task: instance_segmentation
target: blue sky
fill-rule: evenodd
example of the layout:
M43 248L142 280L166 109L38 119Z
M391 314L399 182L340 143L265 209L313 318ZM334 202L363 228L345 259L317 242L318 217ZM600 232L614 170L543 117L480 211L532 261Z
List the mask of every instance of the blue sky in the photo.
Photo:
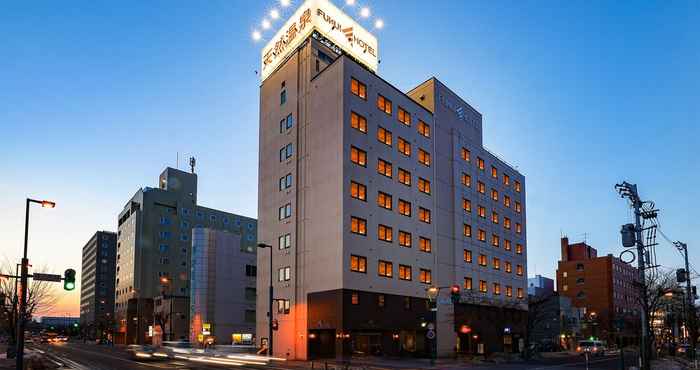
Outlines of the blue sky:
M588 242L599 249L599 254L620 253L618 226L631 218L627 203L616 196L612 186L621 179L638 183L643 197L657 202L662 230L670 237L688 242L692 261L700 270L700 239L694 201L700 197L697 139L700 133L700 3L692 1L657 2L451 1L432 2L359 0L385 21L385 29L375 33L380 41L380 75L404 91L435 75L484 115L484 145L520 168L527 178L528 272L554 276L562 232L579 241L586 233ZM115 230L118 211L140 186L155 186L158 174L166 165L174 166L179 151L182 168L188 155L198 157L199 199L204 205L251 216L257 213L258 88L259 44L251 41L251 32L276 2L216 0L202 2L171 1L125 2L5 2L0 5L0 232L0 259L17 260L22 243L24 197L47 197L58 202L56 210L32 209L30 248L31 263L58 272L70 266L80 268L81 247L96 229ZM663 266L677 267L682 260L663 240L659 247L659 261ZM78 290L65 295L56 313L77 312Z

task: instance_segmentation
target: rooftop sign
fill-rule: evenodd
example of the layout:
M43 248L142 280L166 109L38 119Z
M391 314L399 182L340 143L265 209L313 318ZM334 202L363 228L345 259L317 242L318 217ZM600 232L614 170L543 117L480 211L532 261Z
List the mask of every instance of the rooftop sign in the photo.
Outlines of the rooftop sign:
M358 23L327 0L306 0L274 36L262 50L261 61L261 78L263 82L311 33L315 29L338 46L345 52L358 60L374 72L378 68L378 48L377 39Z

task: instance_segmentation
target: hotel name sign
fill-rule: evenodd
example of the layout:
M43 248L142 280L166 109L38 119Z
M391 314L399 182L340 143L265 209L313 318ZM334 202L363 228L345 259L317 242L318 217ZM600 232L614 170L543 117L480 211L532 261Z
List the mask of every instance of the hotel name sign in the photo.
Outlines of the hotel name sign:
M315 29L338 46L345 52L358 60L374 72L378 68L378 48L377 39L358 23L327 0L307 0L291 17L274 36L262 50L261 71L261 80L264 81L311 33Z

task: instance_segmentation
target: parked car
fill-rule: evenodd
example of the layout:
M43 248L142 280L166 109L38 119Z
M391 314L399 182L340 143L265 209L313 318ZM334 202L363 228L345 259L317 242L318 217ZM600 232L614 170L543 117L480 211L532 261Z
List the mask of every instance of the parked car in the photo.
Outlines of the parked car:
M583 340L578 342L577 352L581 354L586 354L599 356L603 356L606 350L605 343L601 341L597 340Z

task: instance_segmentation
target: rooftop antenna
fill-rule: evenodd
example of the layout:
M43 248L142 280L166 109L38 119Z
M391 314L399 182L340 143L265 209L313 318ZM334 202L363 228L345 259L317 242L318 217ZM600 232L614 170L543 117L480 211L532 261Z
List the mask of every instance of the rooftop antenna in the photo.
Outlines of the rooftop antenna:
M191 169L191 173L195 174L195 169L196 161L195 157L190 157L189 162Z

